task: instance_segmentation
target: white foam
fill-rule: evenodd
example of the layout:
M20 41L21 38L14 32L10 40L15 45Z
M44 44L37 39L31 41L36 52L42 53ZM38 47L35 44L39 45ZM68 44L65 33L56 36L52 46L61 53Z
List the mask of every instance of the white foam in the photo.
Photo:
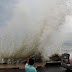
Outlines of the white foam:
M56 40L58 40L57 36L54 35L58 33L58 29L59 27L62 23L66 14L66 4L65 0L18 0L18 1L15 5L13 9L13 14L11 19L6 22L7 24L8 25L0 30L0 57L26 57L33 54L33 53L37 53L36 51L42 52L41 53L43 57L43 58L48 59L48 55L49 56L55 53L59 52L60 48L59 50L58 45L61 43L57 43L58 41ZM56 39L55 41L51 40L55 38Z

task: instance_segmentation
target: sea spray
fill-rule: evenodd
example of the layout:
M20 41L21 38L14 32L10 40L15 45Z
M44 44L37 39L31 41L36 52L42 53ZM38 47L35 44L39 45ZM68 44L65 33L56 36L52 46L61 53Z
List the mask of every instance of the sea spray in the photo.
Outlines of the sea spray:
M66 4L65 0L17 0L17 1L14 6L11 12L12 12L10 19L5 20L6 26L1 27L0 30L0 57L3 58L21 58L21 57L25 58L31 55L32 55L36 54L40 52L43 58L44 59L48 59L49 56L55 53L60 50L58 48L54 46L57 43L53 44L55 43L50 41L52 41L51 39L55 37L53 37L57 32L59 27L62 23L66 14Z

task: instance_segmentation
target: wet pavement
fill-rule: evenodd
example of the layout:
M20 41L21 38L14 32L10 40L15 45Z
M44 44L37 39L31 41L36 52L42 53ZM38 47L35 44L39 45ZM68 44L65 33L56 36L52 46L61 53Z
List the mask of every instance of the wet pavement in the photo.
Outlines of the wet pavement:
M0 64L0 70L3 69L16 69L21 68L19 69L24 69L25 65L26 64ZM44 67L46 63L36 63L35 62L34 67L37 68L37 66L41 66Z
M39 66L38 68L37 66L37 72L72 72L72 71L68 71L62 67L61 66L57 66L53 67L54 66L50 67L43 67ZM4 69L0 70L0 72L25 72L25 70L23 69L18 69L14 68L16 69Z
M41 66L39 66L35 69L37 69L37 72L72 72L72 70L70 71L68 71L60 65L55 65L57 64L53 65L49 65L45 64L47 65L43 67ZM24 67L19 69L20 68L15 67L17 68L12 68L0 69L0 72L25 72Z

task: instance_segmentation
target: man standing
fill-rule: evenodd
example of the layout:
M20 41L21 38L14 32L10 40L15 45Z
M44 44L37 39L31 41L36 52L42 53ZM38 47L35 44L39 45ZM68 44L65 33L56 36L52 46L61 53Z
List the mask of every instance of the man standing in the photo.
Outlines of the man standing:
M28 62L28 63L25 64L25 71L28 72L37 72L36 68L33 66L34 62L34 59L30 58Z

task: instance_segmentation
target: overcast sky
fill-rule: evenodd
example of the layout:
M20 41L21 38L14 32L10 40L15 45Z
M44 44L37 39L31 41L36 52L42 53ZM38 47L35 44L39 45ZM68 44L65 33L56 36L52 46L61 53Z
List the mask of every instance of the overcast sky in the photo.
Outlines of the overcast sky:
M6 26L6 22L12 18L13 13L13 9L14 5L16 2L16 0L0 0L0 27Z

